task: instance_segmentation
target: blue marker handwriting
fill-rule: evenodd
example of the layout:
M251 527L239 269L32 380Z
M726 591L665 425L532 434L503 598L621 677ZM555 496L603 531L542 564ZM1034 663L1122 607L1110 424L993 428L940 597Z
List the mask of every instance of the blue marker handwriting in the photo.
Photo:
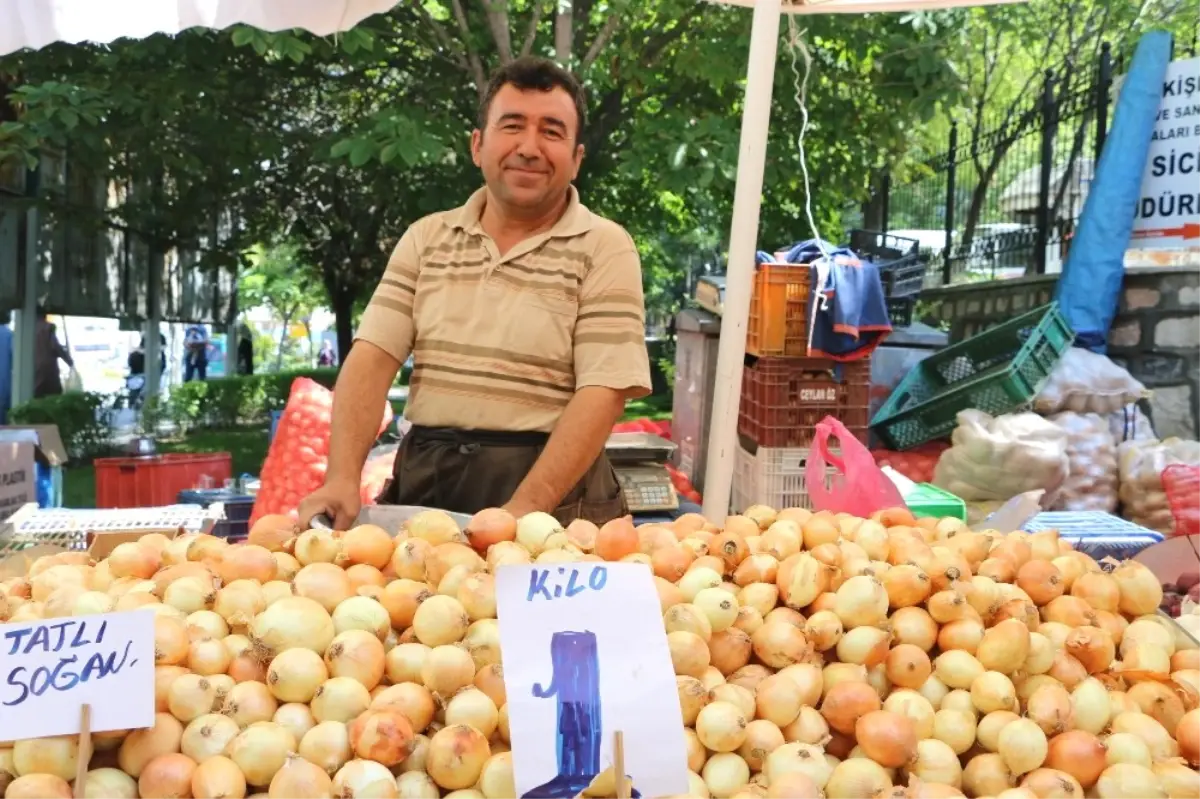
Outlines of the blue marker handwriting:
M4 654L8 656L56 652L61 651L64 647L73 648L92 645L89 635L95 635L95 643L102 642L107 626L107 621L102 622L94 632L89 631L87 621L75 619L68 619L60 622L40 624L8 631L3 636L7 650Z
M607 567L598 566L591 569L585 580L581 575L581 569L564 567L548 568L536 568L531 570L527 601L538 599L550 600L564 598L571 598L587 590L598 591L603 589L607 581Z
M129 659L132 642L127 641L107 652L77 653L70 650L102 644L107 627L107 621L89 628L87 621L72 619L59 622L38 624L5 632L0 650L0 673L7 672L2 684L16 690L4 691L3 706L18 706L31 697L38 697L51 690L62 692L70 690L77 685L118 673L127 666L131 667L137 663L137 658ZM14 665L13 661L29 655L35 656L61 652L57 662L52 665L40 665L32 669L24 665Z

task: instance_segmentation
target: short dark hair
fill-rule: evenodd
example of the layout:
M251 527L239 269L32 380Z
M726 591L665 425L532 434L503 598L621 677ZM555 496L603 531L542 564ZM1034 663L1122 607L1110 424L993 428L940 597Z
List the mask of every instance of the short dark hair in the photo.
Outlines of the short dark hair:
M556 88L562 88L572 97L577 113L576 141L580 140L586 124L586 96L583 87L574 75L549 59L531 56L522 56L498 68L491 76L479 104L477 124L480 130L485 130L492 101L503 86L510 84L522 91L539 91L548 92Z

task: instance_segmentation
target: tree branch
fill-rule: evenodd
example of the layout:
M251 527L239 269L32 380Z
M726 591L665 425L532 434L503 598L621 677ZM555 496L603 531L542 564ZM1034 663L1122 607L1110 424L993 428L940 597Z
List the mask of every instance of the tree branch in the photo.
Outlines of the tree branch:
M592 43L580 64L579 71L580 75L586 74L586 72L595 61L615 34L620 24L620 17L613 13L606 20L603 26Z
M678 17L674 26L661 32L657 37L648 41L639 59L640 66L652 66L655 59L671 44L688 31L690 22L700 16L707 4L697 2L686 12Z
M531 52L535 43L539 25L540 25L547 4L547 0L537 0L533 5L532 15L530 21L520 52L520 56L528 56Z
M470 43L470 27L461 0L452 0L452 9L461 34L466 51L471 73L476 84L477 92L482 96L487 84L486 74L479 56L474 51Z
M501 65L506 64L512 60L511 31L509 25L507 6L507 0L482 0L491 33L496 45Z
M564 68L569 68L572 52L573 12L573 0L557 0L557 9L554 24L555 58Z
M411 3L412 8L432 32L439 45L445 49L456 65L469 74L470 68L467 60L459 49L454 44L449 35L441 24L435 19L430 14L420 2ZM397 38L403 38L389 31L378 31L382 33Z

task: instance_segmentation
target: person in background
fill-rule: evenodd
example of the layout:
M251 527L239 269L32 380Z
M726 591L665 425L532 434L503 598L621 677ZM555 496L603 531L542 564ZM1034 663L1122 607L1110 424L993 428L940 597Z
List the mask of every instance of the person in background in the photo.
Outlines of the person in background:
M8 311L0 311L0 425L7 424L7 414L11 403L12 381L12 332L9 326L10 320L10 315Z
M205 380L208 362L208 338L206 329L204 325L195 325L189 328L185 334L184 351L184 382L189 382L194 379Z
M131 351L127 360L127 364L130 375L145 375L145 353L146 347L145 336L141 335L137 348ZM167 347L165 335L160 334L160 376L165 375L166 369L166 359L165 354Z
M253 375L254 371L253 362L253 334L249 326L244 323L239 326L237 357L237 369L239 375Z
M56 325L49 322L44 308L38 307L34 341L34 398L63 394L64 389L58 364L60 359L70 367L75 367L69 351L58 341Z
M317 359L317 365L320 367L335 367L337 359L331 343L327 338L322 343Z

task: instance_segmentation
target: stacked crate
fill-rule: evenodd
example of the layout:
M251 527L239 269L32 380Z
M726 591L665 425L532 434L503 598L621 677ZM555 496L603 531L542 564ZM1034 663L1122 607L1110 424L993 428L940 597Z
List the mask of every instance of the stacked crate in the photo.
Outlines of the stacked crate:
M757 269L748 326L746 363L743 372L738 422L739 442L733 479L732 504L736 512L756 503L776 507L811 507L804 483L805 468L816 424L828 415L838 419L865 445L869 420L870 361L866 359L845 363L808 357L810 267L806 265L762 264Z
M894 328L910 326L913 322L915 304L923 288L926 265L920 254L920 246L918 240L875 231L857 229L850 231L849 248L863 260L878 265L891 323Z

